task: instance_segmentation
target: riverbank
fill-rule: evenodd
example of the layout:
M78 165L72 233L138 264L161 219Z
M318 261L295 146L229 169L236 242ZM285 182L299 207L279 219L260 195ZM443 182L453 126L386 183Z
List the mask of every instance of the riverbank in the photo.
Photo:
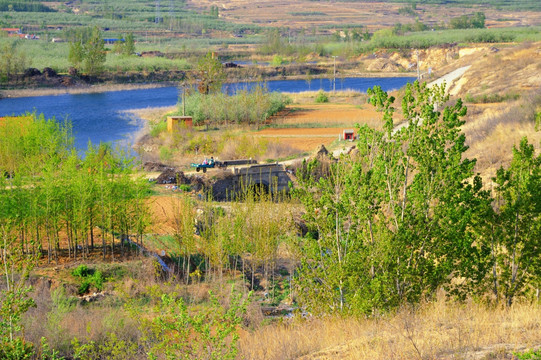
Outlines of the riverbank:
M73 87L59 87L35 88L4 90L0 91L0 98L17 98L26 97L49 96L72 94L85 94L109 92L116 91L149 89L175 86L179 84L175 82L168 82L164 83L131 84L107 84L85 85Z
M19 98L26 97L49 96L72 94L82 94L99 93L115 91L149 89L176 86L180 83L176 81L167 81L169 82L149 83L114 83L87 85L66 86L31 88L0 90L0 99L5 98ZM377 73L352 73L348 72L346 76L349 78L386 78L415 76L415 74L402 72L388 73L383 72ZM293 80L303 80L308 81L307 75L292 75L290 76L278 76L265 78L266 81ZM333 79L327 75L323 76L311 76L309 81L314 81L322 79ZM228 83L243 82L255 82L260 80L242 79L238 79L235 81L229 80ZM337 82L341 78L337 76Z

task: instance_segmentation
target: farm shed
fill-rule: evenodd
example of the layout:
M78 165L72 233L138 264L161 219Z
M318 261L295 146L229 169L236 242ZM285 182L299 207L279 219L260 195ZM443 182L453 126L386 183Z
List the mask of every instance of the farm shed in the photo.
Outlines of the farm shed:
M183 128L192 128L193 124L193 118L190 116L168 116L167 119L167 128L168 132L172 133L173 132Z
M344 129L342 134L342 138L343 140L347 140L351 141L355 140L356 137L353 129Z

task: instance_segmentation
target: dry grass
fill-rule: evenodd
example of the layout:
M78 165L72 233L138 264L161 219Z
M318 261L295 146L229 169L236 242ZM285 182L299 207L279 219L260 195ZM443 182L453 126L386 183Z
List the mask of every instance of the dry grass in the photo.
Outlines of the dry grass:
M261 26L287 27L294 29L309 29L325 25L362 24L372 31L386 27L391 27L397 23L409 23L413 21L412 17L398 12L399 8L404 7L405 4L371 1L326 2L303 0L293 1L273 0L230 0L220 3L220 17L229 22L246 24L251 23ZM482 9L487 17L487 25L494 27L510 25L519 26L527 26L538 23L538 13L501 10L486 7ZM421 4L417 4L417 15L420 21L431 25L446 22L451 18L471 13L473 9L455 6L444 6ZM214 2L210 0L203 0L197 1L189 0L187 5L200 11L207 11ZM509 22L503 24L495 19L502 18L510 19Z
M170 86L175 86L178 84L172 83L161 83L159 84L110 84L88 85L66 88L33 88L10 90L3 90L2 92L5 97L15 98L20 97L48 96L52 95L73 94L79 94L98 93L114 91L128 90L149 89Z
M502 166L508 166L512 158L512 148L520 143L522 137L527 137L529 142L537 146L541 140L541 133L535 130L534 116L541 103L541 97L536 91L524 96L520 100L498 104L476 105L470 108L469 115L463 128L470 149L466 153L467 158L477 158L476 172L480 172L485 181L489 182L491 177L495 176L496 170Z
M427 304L419 310L404 309L391 316L384 316L378 319L329 318L304 320L300 319L261 328L252 332L244 334L241 341L241 354L244 359L302 359L307 360L342 359L504 359L513 351L521 351L531 348L538 348L541 341L541 309L539 305L517 304L510 309L502 308L491 308L472 302L462 305L449 303L441 299L433 303Z

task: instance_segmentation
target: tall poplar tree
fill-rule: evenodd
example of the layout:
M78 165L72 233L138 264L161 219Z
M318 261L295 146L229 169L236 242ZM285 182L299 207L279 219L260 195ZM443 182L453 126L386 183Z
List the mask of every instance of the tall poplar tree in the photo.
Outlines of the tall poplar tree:
M301 176L300 188L295 192L306 208L305 219L309 228L308 235L301 241L302 265L298 280L300 300L315 312L370 313L395 307L406 302L416 303L423 298L433 296L439 287L448 286L450 291L460 295L463 290L450 282L451 277L464 277L463 287L475 282L485 274L487 247L475 242L475 228L482 210L491 202L488 194L482 191L481 180L472 173L476 161L463 158L467 148L464 135L460 130L466 110L460 100L438 112L448 100L442 87L429 88L416 82L407 86L402 104L402 114L408 125L396 130L393 119L395 99L377 87L370 92L371 102L383 114L384 130L380 131L364 126L359 128L358 156L344 157L330 166L330 175L317 180L309 175Z

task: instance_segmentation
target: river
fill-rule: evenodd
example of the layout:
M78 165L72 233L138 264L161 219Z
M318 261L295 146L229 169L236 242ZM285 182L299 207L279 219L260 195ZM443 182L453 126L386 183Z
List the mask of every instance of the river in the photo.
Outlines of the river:
M129 90L84 94L66 94L62 95L0 99L0 116L20 115L29 112L35 112L49 118L71 121L75 137L75 147L81 150L86 148L89 141L95 144L102 142L116 142L122 146L133 143L137 134L144 126L144 121L127 111L138 109L173 106L178 102L179 92L176 87L164 87L147 89ZM387 91L397 89L414 80L412 77L396 77L392 78L345 78L336 80L336 90L349 89L364 92L369 88L378 85ZM315 79L310 82L303 80L279 80L265 82L269 91L290 92L298 92L322 89L326 91L332 90L332 80L326 79ZM236 83L223 85L226 92L232 92L236 89L250 87L255 83Z

